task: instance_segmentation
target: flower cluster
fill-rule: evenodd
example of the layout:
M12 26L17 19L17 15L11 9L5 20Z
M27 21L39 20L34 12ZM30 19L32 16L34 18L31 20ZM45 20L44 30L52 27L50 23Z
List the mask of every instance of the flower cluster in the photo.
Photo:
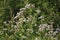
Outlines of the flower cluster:
M33 8L35 6L32 4L26 4L26 6L25 7L20 9L20 13L19 11L16 16L13 18L17 21L15 21L16 25L14 27L17 33L17 30L22 32L20 34L22 35L23 34L23 36L20 37L23 39L27 38L28 35L28 37L31 36L33 33L34 35L34 32L39 35L39 32L41 35L41 32L44 33L45 36L51 36L51 37L56 35L58 32L57 30L60 30L57 28L55 32L53 26L54 22L49 22L49 24L47 23L42 23L38 26L37 23L36 24L37 20L37 17L33 16L34 15L29 14L29 16L25 17L24 13L25 14L27 15L26 11L27 13L27 9ZM45 17L41 15L42 16L38 17L39 21L40 19L43 20L45 19ZM39 16L39 13L42 11L38 9L34 10L38 13ZM35 40L38 40L39 38L40 37L36 37ZM26 33L24 37L24 34L22 33ZM36 27L36 29L33 28ZM37 28L37 26L38 27L38 31ZM37 30L36 32L34 31ZM25 23L25 24L24 25L24 23Z

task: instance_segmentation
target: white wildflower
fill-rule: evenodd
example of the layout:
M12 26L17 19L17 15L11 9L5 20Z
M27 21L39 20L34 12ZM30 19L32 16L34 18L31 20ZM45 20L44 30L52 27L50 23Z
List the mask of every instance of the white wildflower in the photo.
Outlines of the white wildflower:
M9 21L9 23L12 23L12 21Z
M35 7L34 6L34 4L26 4L25 8Z
M43 27L47 27L47 24L41 24L40 23L39 28Z
M26 9L27 8L21 8L20 11L22 11Z
M20 16L15 16L14 19L16 19Z
M50 34L51 34L54 32L52 31L47 32Z
M48 25L46 28L46 30L52 30L53 32L53 25Z
M5 24L8 22L4 21L4 25Z
M26 4L25 8L30 8L31 4Z
M49 22L50 25L53 25L55 23L53 22Z
M26 18L24 18L23 21L26 22Z
M18 12L16 16L15 15L14 19L18 18L18 17L23 15L23 11L19 11L21 12Z
M43 31L42 27L41 29L40 27L38 31Z
M18 16L19 14L22 15L23 13L23 11L20 11L18 15L17 13Z
M17 28L17 25L14 25L14 28Z
M36 40L38 40L37 36L35 39Z
M36 11L38 14L42 11L38 9Z
M31 4L31 7L35 7L35 5L33 4Z
M19 13L18 11L16 16L20 15L20 11Z
M20 23L21 22L15 22L17 25L17 27Z
M33 29L27 29L27 32L33 33Z
M54 37L58 32L59 31L55 31L53 34Z
M19 21L23 21L23 18L20 18Z
M37 19L43 19L44 17L45 16L41 16Z
M44 31L46 29L47 25L48 24L41 24L37 27L39 27L39 31Z
M27 29L28 32L30 29Z
M28 22L31 20L27 19L27 23Z

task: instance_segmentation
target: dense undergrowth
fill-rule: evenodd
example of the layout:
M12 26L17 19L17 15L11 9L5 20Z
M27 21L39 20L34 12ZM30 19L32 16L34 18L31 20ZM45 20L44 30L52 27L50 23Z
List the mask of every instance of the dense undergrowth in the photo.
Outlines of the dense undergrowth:
M0 0L0 40L60 40L60 0Z

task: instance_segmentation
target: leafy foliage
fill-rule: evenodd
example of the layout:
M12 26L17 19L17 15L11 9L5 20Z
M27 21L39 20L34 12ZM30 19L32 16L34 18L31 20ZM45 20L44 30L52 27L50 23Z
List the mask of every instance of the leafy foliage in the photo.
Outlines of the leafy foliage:
M0 40L60 40L60 0L0 0Z

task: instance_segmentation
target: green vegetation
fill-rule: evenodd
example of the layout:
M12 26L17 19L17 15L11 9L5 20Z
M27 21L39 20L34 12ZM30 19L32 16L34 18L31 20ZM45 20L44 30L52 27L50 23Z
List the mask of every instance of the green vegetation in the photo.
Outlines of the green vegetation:
M0 40L60 40L60 0L0 0Z

